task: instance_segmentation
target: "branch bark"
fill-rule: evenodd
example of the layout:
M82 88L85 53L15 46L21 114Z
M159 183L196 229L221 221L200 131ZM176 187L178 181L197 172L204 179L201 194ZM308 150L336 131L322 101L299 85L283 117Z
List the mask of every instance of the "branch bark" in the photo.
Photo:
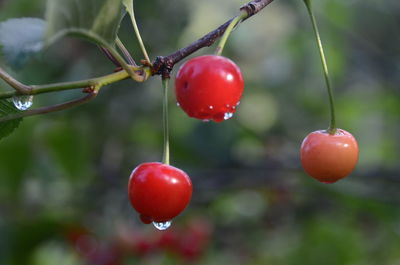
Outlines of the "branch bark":
M211 46L218 39L222 36L229 25L234 18L232 18L220 26L216 29L210 32L196 41L185 47L180 49L172 54L165 56L158 56L153 63L153 75L160 75L164 78L169 78L174 65L186 57L192 54L202 48ZM243 19L243 21L258 13L259 12L268 5L275 0L254 0L242 6L239 10L246 12L247 14L246 18Z
M138 82L144 82L150 75L161 75L164 79L170 77L170 74L175 64L202 48L211 46L218 39L222 36L232 21L234 17L196 41L185 47L167 56L158 56L151 66L148 62L138 68L133 61L133 65L127 65L123 59L119 54L113 54L111 50L106 47L101 47L102 51L106 54L109 59L113 61L116 66L120 65L125 66L124 71L120 71L116 73L101 77L73 82L65 83L53 84L38 86L30 86L23 84L12 77L0 67L0 77L16 90L0 93L0 99L7 98L17 95L25 94L30 95L80 88L96 86L99 88L102 86L131 77ZM0 122L12 119L29 116L47 113L62 110L85 103L95 97L98 91L96 91L80 99L52 106L26 111L22 113L1 117ZM240 7L240 11L247 13L244 17L242 21L246 20L259 12L275 0L254 0Z
M146 64L142 67L137 68L145 69L151 66L151 75L160 75L164 78L169 78L172 70L175 64L202 48L211 46L218 39L222 36L234 18L232 18L217 28L191 44L167 56L158 56L155 60L152 65ZM39 86L31 86L25 85L13 78L2 69L0 67L0 78L6 82L18 92L8 92L0 93L0 98L7 98L17 94L34 94L71 89L72 86L60 86L60 84L54 84ZM246 20L259 12L275 0L254 0L240 7L241 12L246 12L247 14L242 21ZM135 73L135 69L130 68L133 66L135 68L136 65L127 66L130 70L125 69L136 81L141 82L146 80L148 76ZM120 61L112 54L110 50L104 47L100 47L101 49L112 62L117 66L121 65ZM72 84L82 84L82 86L73 86L72 88L79 88L87 86L87 82L95 81L99 78L94 78L94 79L72 82Z

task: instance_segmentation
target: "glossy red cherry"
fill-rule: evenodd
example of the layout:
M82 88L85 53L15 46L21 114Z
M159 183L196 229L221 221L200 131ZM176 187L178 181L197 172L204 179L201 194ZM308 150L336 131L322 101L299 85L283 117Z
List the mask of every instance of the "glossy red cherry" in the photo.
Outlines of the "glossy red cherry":
M235 112L243 92L244 84L241 72L238 66L233 62L227 58L215 55L206 55L194 58L188 61L181 66L176 76L175 86L176 98L178 103L183 110L191 117L204 120L212 120L219 122L231 118Z
M333 136L324 130L316 131L309 134L302 142L300 155L303 168L310 176L324 183L333 183L349 175L353 170L357 164L359 151L357 142L353 135L346 131L338 128L336 132Z
M157 222L164 222L169 221L181 213L189 203L192 195L192 184L190 179L186 173L179 169L172 166L156 162L144 163L134 169L129 179L128 190L130 201L134 209L140 214L140 218L144 223Z

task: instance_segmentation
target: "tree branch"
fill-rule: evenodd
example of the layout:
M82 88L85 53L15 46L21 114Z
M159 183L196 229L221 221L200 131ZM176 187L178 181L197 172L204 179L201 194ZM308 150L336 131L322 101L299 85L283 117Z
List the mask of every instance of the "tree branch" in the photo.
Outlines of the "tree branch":
M274 0L254 0L256 1L252 1L242 6L240 9L245 11L248 13L248 17L243 20L245 20L250 17L254 15L260 11L265 7L270 4Z
M98 92L97 90L94 90L87 95L78 99L59 104L40 108L21 112L1 117L0 118L0 123L3 122L10 120L17 119L25 117L54 112L64 110L73 107L81 105L93 99L97 96Z
M198 50L202 48L211 46L216 40L222 36L234 18L232 18L222 25L186 47L182 48L175 52L167 56L158 56L152 65L145 65L141 67L137 67L133 65L130 66L126 64L121 56L105 46L100 48L116 66L123 66L124 70L119 72L118 78L112 78L117 73L110 74L111 78L105 77L106 82L103 85L122 80L128 77L120 72L127 72L135 80L139 82L145 81L149 76L149 67L151 67L151 75L160 75L164 78L169 78L171 72L175 64ZM17 91L11 91L0 93L0 99L7 98L20 94L27 94L31 95L56 91L79 88L95 85L100 81L104 80L104 77L95 78L81 81L46 85L40 86L30 86L23 84L9 75L0 66L0 77ZM254 0L240 7L240 10L246 12L248 15L243 17L243 21L258 13L265 7L275 0Z
M165 78L169 78L171 72L175 64L183 59L188 56L202 48L211 46L216 40L222 36L234 17L226 22L216 29L210 32L201 38L187 46L167 56L157 56L154 62L152 70L154 75L161 75ZM265 7L275 0L255 0L243 5L239 10L244 11L248 14L243 20L243 21L258 13Z
M23 84L11 76L0 67L0 78L2 79L12 87L18 92L21 94L24 94L30 91L32 89L28 86Z
M158 56L155 60L151 67L148 61L143 66L127 65L121 56L112 49L103 44L102 50L115 65L120 65L125 69L105 76L80 81L43 85L42 86L26 85L13 78L0 67L0 79L2 79L17 91L9 91L0 93L0 99L8 98L17 95L25 94L30 95L80 88L88 88L84 91L91 93L79 99L60 104L27 111L2 117L0 118L0 122L18 118L58 111L62 110L85 103L95 97L101 87L127 78L130 76L136 81L141 82L147 80L150 75L160 75L164 78L169 78L171 72L175 64L198 50L202 48L211 46L216 40L222 36L232 21L235 17L226 22L222 25L191 44L167 56ZM243 21L258 13L265 7L275 0L253 0L240 8L241 12L248 13L241 17Z
M124 70L123 70L107 75L90 79L71 82L67 82L51 84L41 85L34 85L28 86L21 83L13 78L8 74L0 67L0 78L4 79L8 83L15 88L16 87L21 87L27 91L22 92L16 91L8 91L0 93L0 99L9 98L15 95L27 94L28 95L34 95L51 92L61 91L96 86L100 87L128 78L129 74ZM148 78L150 74L150 70L146 67L139 67L129 66L134 73L134 77L137 82L143 82Z

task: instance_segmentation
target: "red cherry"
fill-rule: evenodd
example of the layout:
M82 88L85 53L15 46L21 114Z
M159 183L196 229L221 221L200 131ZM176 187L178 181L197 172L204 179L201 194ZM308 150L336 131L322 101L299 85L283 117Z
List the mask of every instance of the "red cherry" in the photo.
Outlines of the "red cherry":
M156 244L159 249L162 249L170 251L175 251L177 247L177 245L179 241L179 236L180 234L175 230L166 230L159 234L160 235L158 239L157 240Z
M211 238L212 229L211 224L204 220L193 220L189 225L182 235L179 244L178 252L187 260L193 261L201 257L201 256L205 251L208 245Z
M181 66L176 76L175 86L176 98L181 108L191 117L204 120L212 120L219 122L231 118L236 110L243 92L244 84L241 72L238 66L229 59L221 56L213 55L206 55L191 59Z
M356 140L353 135L346 131L338 128L336 132L333 136L324 130L316 131L309 134L302 142L300 155L303 168L310 176L324 183L333 183L347 176L352 172L358 161L358 145Z
M144 256L152 252L155 248L154 244L147 238L139 238L135 243L133 250L136 255L140 256Z
M139 217L142 222L142 223L146 224L150 224L152 222L152 218L147 216L145 216L141 214Z
M179 169L172 166L156 162L144 163L134 169L129 179L128 190L130 201L133 207L140 215L141 220L145 223L152 221L157 222L165 222L171 220L182 212L186 207L191 199L192 191L192 184L190 179L186 173Z

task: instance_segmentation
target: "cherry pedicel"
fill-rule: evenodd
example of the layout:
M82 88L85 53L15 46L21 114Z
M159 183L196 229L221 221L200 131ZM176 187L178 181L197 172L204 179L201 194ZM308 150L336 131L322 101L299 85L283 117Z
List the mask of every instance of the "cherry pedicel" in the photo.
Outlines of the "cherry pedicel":
M130 201L134 209L138 212L143 223L153 223L156 228L160 230L165 230L170 226L171 220L183 211L189 203L192 195L192 184L190 178L186 173L179 169L169 165L157 162L139 164L133 171L129 179L128 192Z
M349 175L353 170L357 164L359 151L357 142L353 135L346 131L338 128L334 134L330 134L324 130L316 131L309 134L302 142L300 154L302 166L309 175L321 182L328 183L333 183Z
M180 107L191 117L203 120L213 120L217 123L231 118L235 112L243 92L244 84L242 75L238 66L228 58L216 55L206 55L191 59L181 66L176 76L175 86L176 98Z

